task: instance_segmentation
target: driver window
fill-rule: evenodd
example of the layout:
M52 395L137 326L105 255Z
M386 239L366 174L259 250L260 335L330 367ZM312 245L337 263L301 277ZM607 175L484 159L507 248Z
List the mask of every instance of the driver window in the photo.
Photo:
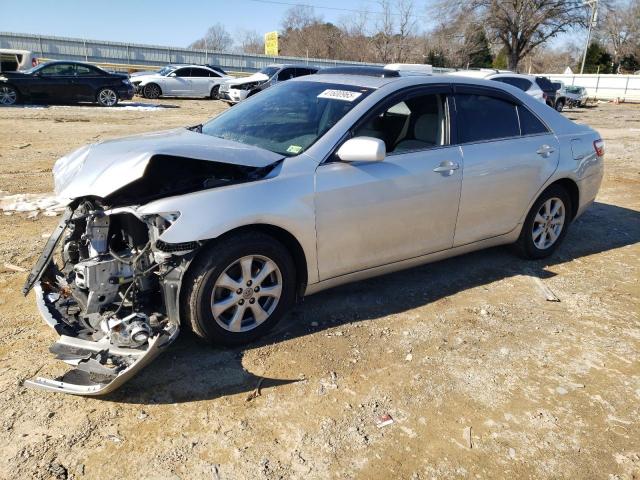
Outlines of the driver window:
M280 81L288 80L292 78L294 78L294 70L290 68L286 68L281 71L278 75L277 80Z
M448 123L446 119L446 96L441 94L428 94L424 95L414 96L397 103L375 115L358 128L353 136L367 136L381 139L385 142L387 153L403 153L418 150L422 150L448 144Z
M175 71L176 78L177 77L189 77L190 75L190 70L192 69L187 68L183 68Z

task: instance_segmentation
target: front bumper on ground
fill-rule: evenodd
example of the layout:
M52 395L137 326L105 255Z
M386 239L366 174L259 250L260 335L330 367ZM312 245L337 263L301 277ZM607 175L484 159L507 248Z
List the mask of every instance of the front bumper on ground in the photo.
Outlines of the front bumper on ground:
M90 396L105 395L117 389L133 377L156 357L178 337L179 327L171 322L159 333L151 337L144 348L129 348L115 347L105 338L99 341L93 341L65 335L65 326L56 320L52 311L53 307L40 281L33 288L38 309L46 323L54 329L60 336L59 340L50 347L50 351L60 360L75 367L57 379L50 379L39 377L23 382L27 386L57 392Z

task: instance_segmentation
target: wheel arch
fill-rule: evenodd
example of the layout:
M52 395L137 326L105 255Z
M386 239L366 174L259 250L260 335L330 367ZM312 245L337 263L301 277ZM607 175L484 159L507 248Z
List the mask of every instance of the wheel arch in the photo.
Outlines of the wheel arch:
M543 192L552 186L559 186L563 188L569 195L571 202L571 218L572 220L576 217L579 206L580 195L579 192L579 188L576 182L569 178L563 178L556 180L546 187ZM538 197L543 193L541 192Z
M219 236L206 242L209 245L215 244L239 233L248 232L259 232L270 236L282 243L291 254L296 270L296 299L302 298L308 282L308 274L307 257L301 244L296 237L284 228L270 224L255 223L241 226L231 229Z

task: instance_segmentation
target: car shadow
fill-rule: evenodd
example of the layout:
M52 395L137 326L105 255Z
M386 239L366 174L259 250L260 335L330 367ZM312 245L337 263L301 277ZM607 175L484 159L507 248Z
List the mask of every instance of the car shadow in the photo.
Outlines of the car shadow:
M246 370L242 363L244 351L281 342L345 324L374 319L409 310L474 287L488 284L517 275L528 275L546 278L553 276L545 267L612 250L640 242L640 211L597 202L573 224L559 250L550 258L538 261L528 261L515 256L510 248L498 247L461 256L344 286L309 297L284 318L275 330L261 340L242 349L223 349L204 345L189 334L183 334L169 350L121 389L103 398L109 401L137 404L173 403L206 400L234 394L251 392L259 385L262 390L298 381L297 378L279 379L259 377Z

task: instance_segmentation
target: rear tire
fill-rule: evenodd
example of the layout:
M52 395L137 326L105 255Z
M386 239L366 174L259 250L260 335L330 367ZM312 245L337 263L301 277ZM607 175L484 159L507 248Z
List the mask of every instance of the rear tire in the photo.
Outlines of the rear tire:
M558 185L553 185L545 190L534 203L526 218L516 245L520 255L529 259L538 259L545 258L553 254L565 237L571 220L572 209L570 196L565 189Z
M0 105L10 106L11 105L15 105L19 100L19 95L17 91L13 86L9 85L2 85L0 88Z
M108 87L100 89L98 93L96 98L97 102L100 106L107 107L112 107L117 105L119 99L117 93L114 89Z
M185 321L196 335L207 342L229 346L241 345L255 340L267 333L291 307L295 298L296 272L292 257L283 245L272 237L259 232L246 232L230 236L211 245L194 260L184 281L183 309Z
M151 83L145 86L144 85L142 92L144 97L148 99L155 99L159 98L162 94L161 88L157 84L153 83Z

